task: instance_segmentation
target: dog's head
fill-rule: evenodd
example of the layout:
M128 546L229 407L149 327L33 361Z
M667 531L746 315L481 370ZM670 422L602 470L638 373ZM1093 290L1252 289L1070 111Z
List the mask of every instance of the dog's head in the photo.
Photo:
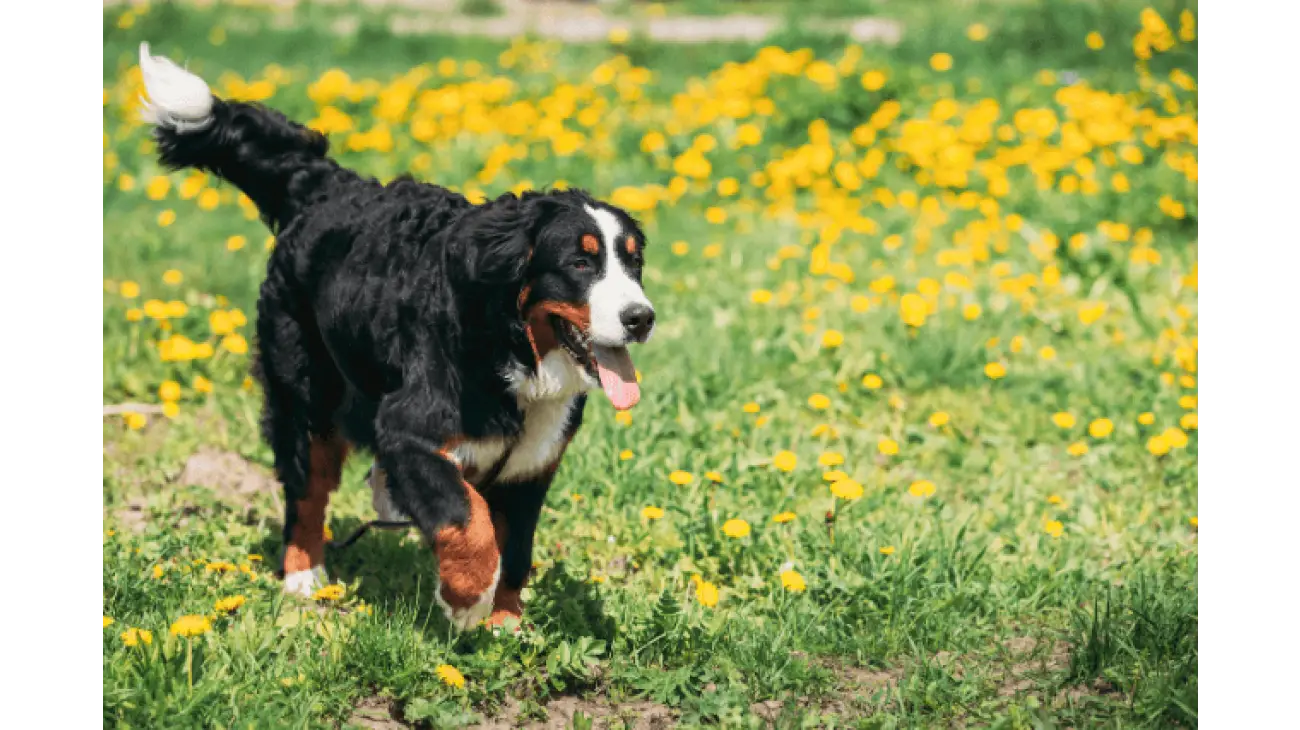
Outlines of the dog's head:
M499 245L475 246L477 279L489 277L518 284L517 309L536 369L557 352L580 373L587 387L601 387L617 410L627 410L637 403L641 394L627 345L648 341L654 327L655 311L642 286L645 238L638 224L624 211L575 191L527 195L518 201L512 234Z

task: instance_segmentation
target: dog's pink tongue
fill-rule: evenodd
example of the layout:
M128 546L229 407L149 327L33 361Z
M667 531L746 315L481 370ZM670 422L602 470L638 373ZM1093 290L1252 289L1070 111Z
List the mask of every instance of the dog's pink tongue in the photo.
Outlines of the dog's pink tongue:
M592 350L597 367L599 379L603 389L615 408L620 411L630 409L639 402L640 392L633 363L626 347L614 348L595 345Z

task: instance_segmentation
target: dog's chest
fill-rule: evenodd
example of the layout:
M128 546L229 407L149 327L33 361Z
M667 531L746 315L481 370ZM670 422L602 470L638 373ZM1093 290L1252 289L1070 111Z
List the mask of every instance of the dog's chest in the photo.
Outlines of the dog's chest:
M534 401L525 406L521 430L514 436L465 440L458 443L452 451L453 456L459 461L471 482L480 479L504 458L495 482L520 481L538 475L552 468L567 444L570 413L575 400L573 395Z

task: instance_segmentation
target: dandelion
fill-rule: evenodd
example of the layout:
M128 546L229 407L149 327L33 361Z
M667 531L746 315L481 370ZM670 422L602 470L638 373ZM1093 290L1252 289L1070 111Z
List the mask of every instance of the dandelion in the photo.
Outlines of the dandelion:
M829 397L820 393L815 393L809 397L807 402L810 408L817 410L823 410L827 408L831 405L831 401Z
M966 34L969 39L974 42L981 42L987 39L989 35L989 30L987 26L981 23L975 23L967 27Z
M1191 516L1188 521L1192 528L1197 529L1199 525L1197 516Z
M777 453L773 458L773 466L778 469L784 472L791 472L797 467L797 456L792 452L784 450Z
M624 461L630 460L634 458L634 454L631 450L625 449L619 453L619 460Z
M213 383L208 379L200 375L196 375L193 381L192 386L196 392L207 394L210 394L213 390Z
M170 626L169 633L176 636L185 637L196 637L208 632L212 629L210 617L200 615L186 615L179 618Z
M822 334L821 343L824 348L831 349L838 348L843 344L844 338L843 334L836 330L827 330Z
M633 422L633 417L630 411L620 411L615 414L615 419L616 423L622 426L630 426Z
M793 521L797 516L794 512L786 511L773 516L772 521L778 524L784 524Z
M880 453L887 456L897 455L899 452L899 446L897 442L892 439L886 437L878 440L877 448Z
M1143 412L1137 417L1137 421L1142 425L1148 426L1153 424L1155 420L1154 414L1150 412Z
M435 669L435 674L445 685L459 689L463 689L466 681L461 672L454 667L448 664L442 664Z
M749 402L742 406L742 410L744 413L751 414L758 413L760 410L760 405L755 402Z
M130 430L140 430L147 424L147 418L143 414L136 412L129 412L124 414L124 419L127 426Z
M161 227L167 227L173 224L176 219L176 213L170 208L159 213L157 220L157 224Z
M236 234L227 238L226 243L227 250L232 252L242 250L247 244L247 239L245 236Z
M878 91L885 85L887 78L884 72L877 70L868 70L861 76L860 81L862 87L868 91Z
M938 411L931 414L928 421L931 426L938 428L945 426L950 422L950 417L948 413L942 411Z
M971 303L964 306L962 310L963 318L968 321L972 321L979 318L982 313L982 309L979 304Z
M903 322L912 327L920 327L924 325L928 315L928 306L926 302L919 294L908 293L903 295L900 301L900 316Z
M174 401L179 399L181 395L181 386L177 382L170 380L166 380L160 386L158 392L160 399L164 401Z
M882 546L879 550L880 553L887 556L896 553L896 548L891 545L887 546Z
M1044 523L1044 532L1054 538L1058 538L1062 536L1064 530L1063 523L1057 520L1046 520Z
M1088 429L1090 436L1096 439L1104 439L1112 433L1114 428L1113 422L1109 419L1105 418L1098 418L1091 422Z
M737 518L733 518L724 523L722 530L725 535L731 538L736 539L744 538L750 534L751 530L750 526L745 520Z
M1057 352L1053 346L1045 346L1039 349L1038 356L1045 361L1051 361L1055 360L1057 356Z
M120 637L124 645L128 647L135 647L141 644L148 645L152 645L152 632L148 630L132 627L121 633Z
M1146 444L1146 448L1151 455L1162 456L1168 453L1173 447L1163 434L1151 437Z
M771 291L764 289L759 289L751 292L750 298L753 303L760 304L767 304L772 300L773 296Z
M715 607L720 598L719 591L716 585L708 581L698 580L695 585L695 596L697 601L702 605L708 608Z
M1072 456L1079 457L1088 453L1089 448L1086 442L1078 441L1073 443L1067 448L1067 452Z
M345 588L340 584L332 584L322 587L313 593L312 598L319 601L336 601L342 598L345 593Z
M950 54L941 52L932 55L930 59L930 65L933 70L941 72L945 72L951 69L953 65L953 59Z
M669 480L674 484L680 486L685 486L691 484L695 477L689 472L681 470L675 470L669 474Z
M235 595L215 601L214 607L216 611L224 613L231 613L243 606L246 601L245 595Z
M1007 374L1007 370L1005 366L998 362L990 362L984 368L984 372L987 377L993 380L997 380L1003 378Z
M140 288L139 284L133 281L123 281L119 287L118 292L123 298L132 299L138 297L140 293Z
M230 334L223 338L221 344L224 349L234 354L240 355L248 353L248 345L247 341L242 335L236 334Z
M883 386L883 380L877 374L866 374L862 380L862 385L869 390L877 390Z
M804 592L807 586L805 580L799 573L792 569L781 572L780 577L784 589L791 592Z
M169 401L162 404L162 412L165 417L169 419L174 419L180 414L180 407L178 403L174 401Z
M841 453L832 451L822 452L818 459L818 465L825 467L837 466L844 463L844 457Z
M914 481L909 487L909 494L915 497L924 499L933 495L936 490L936 486L932 481L926 480Z
M835 497L848 501L853 501L863 496L864 490L862 485L857 481L850 479L842 479L831 484L830 490Z
M160 579L164 576L165 570L163 566L155 564L153 567L151 572L154 579Z
M664 517L665 513L663 509L655 506L647 506L642 509L641 514L643 518L651 521L660 519Z
M1198 416L1196 412L1185 413L1180 419L1179 422L1180 427L1185 431L1196 430L1198 427Z
M226 561L211 561L206 563L205 570L208 572L221 574L233 572L238 568L233 563Z
M716 471L706 471L704 475L705 479L717 484L721 484L724 480L722 474Z
M107 616L103 616L103 628L106 628L115 623L115 619L111 617Z
M1073 428L1076 422L1075 417L1071 414L1067 412L1057 412L1052 417L1052 421L1058 428L1065 429Z
M1087 34L1085 38L1085 43L1088 48L1095 51L1100 50L1104 47L1105 43L1103 36L1098 31L1092 31Z
M166 270L162 277L162 281L166 284L173 286L181 284L184 277L181 271L174 269Z

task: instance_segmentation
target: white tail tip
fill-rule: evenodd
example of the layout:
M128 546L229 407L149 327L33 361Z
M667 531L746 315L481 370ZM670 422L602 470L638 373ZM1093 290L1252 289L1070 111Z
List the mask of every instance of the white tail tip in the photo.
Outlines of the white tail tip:
M143 104L142 117L145 121L160 127L173 129L180 133L201 130L211 124L213 99L210 89L202 79L182 68L167 58L149 54L149 43L141 43L139 62L148 99L142 98Z

